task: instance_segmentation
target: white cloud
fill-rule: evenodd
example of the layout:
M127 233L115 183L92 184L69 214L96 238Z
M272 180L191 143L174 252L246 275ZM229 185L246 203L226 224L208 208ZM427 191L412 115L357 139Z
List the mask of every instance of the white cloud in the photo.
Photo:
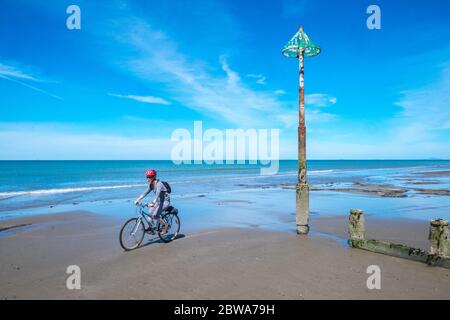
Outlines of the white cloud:
M222 67L222 70L225 71L225 72L227 76L227 81L230 87L235 88L239 85L240 80L241 80L237 72L233 71L229 66L228 64L225 56L221 56L220 58L220 62Z
M25 82L25 81L38 82L50 82L50 81L39 79L29 71L28 72L29 67L22 67L14 63L10 63L6 64L4 63L0 63L0 78L20 85L35 91L46 95L59 100L64 100L63 98L47 91Z
M406 126L417 125L423 126L424 130L432 132L438 130L447 129L450 121L450 109L449 105L450 97L450 61L443 66L440 78L432 84L419 88L405 91L401 93L403 97L395 104L401 108L401 113L396 117L396 121Z
M151 104L155 104L170 105L171 103L163 98L151 96L146 96L128 95L124 95L118 94L108 93L108 95L119 98L122 98L134 100L140 102Z
M30 123L12 124L0 123L0 155L0 159L5 160L24 159L31 160L38 159L43 160L50 159L59 160L106 159L110 160L143 159L169 159L173 142L169 139L153 138L135 138L118 135L92 132L92 128L66 126L68 125L43 123L37 124Z
M255 78L256 79L256 83L261 85L265 85L266 83L266 77L264 75L258 74L247 74L247 77L251 78Z
M449 106L450 96L450 62L443 66L441 74L439 78L426 86L401 92L402 98L395 104L400 108L400 112L388 122L389 133L390 135L386 144L394 145L397 149L407 149L412 154L416 153L425 156L423 151L427 150L428 157L445 157L450 158L450 132L448 124L450 123L450 110Z
M241 76L238 71L233 68L232 58L222 55L218 57L218 63L212 63L190 57L176 39L172 40L167 34L155 28L145 21L135 16L131 12L122 20L115 23L121 27L113 29L114 45L121 44L121 50L104 50L114 53L108 59L112 64L153 85L157 84L165 92L172 102L200 113L206 122L210 118L219 119L223 125L232 124L242 127L265 128L273 128L285 126L288 120L275 116L289 112L297 101L287 101L279 98L285 93L282 89L275 91L271 88L266 90L255 90L243 80L253 78L261 84L266 83L266 77L261 74L253 74ZM329 96L326 104L333 104L336 100ZM315 115L310 120L317 119L323 120Z
M306 94L305 97L305 104L308 105L312 105L320 107L324 107L336 104L337 100L338 99L327 94L319 93L315 93L317 94Z
M256 83L261 85L265 85L266 83L265 84L266 78L264 77L261 78L256 81Z
M267 126L273 127L278 125L267 119L273 119L273 114L281 113L287 106L286 102L280 102L272 92L254 91L243 83L238 73L233 70L225 56L219 57L219 65L223 73L218 73L213 66L207 65L204 61L194 60L178 50L176 43L172 41L162 32L154 29L144 21L134 18L120 23L124 30L118 30L115 36L130 52L124 56L115 58L115 64L119 64L139 77L147 81L158 82L168 90L172 101L176 101L183 105L207 116L220 119L235 124L254 127Z
M305 118L307 123L316 123L314 124L322 123L326 123L334 121L337 119L337 116L333 114L323 112L319 110L310 108L305 108ZM282 122L287 129L294 126L298 126L299 115L298 114L298 110L291 110L277 115L276 114L276 118Z
M23 70L19 67L14 65L7 65L3 63L0 62L0 75L8 77L21 79L23 80L40 81L33 75L32 75L27 71Z
M353 122L350 130L345 131L341 128L333 128L321 137L312 137L307 143L309 157L317 159L334 159L338 158L355 159L420 159L437 158L450 159L450 110L449 106L450 96L450 63L446 63L442 69L441 76L427 85L401 92L401 97L396 104L399 108L399 112L393 117L378 124L368 124L361 126ZM294 152L290 155L295 157Z
M283 90L281 89L280 89L276 90L274 93L277 95L283 95L287 93Z

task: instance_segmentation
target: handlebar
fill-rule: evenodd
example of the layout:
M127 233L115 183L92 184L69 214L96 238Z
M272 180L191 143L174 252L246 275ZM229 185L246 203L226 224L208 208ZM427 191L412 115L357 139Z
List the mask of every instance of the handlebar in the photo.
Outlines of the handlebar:
M140 202L136 204L136 206L140 206L141 208L150 207L149 203L145 203L143 204Z

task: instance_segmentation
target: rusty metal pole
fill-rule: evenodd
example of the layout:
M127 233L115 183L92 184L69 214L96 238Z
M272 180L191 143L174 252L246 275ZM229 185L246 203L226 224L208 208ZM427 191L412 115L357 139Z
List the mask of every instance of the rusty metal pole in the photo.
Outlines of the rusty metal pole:
M302 50L298 54L299 64L299 116L298 139L298 179L296 187L296 228L298 234L307 234L309 231L309 187L307 182L306 149L306 137L305 114L304 87L304 51ZM299 28L302 32L302 27Z
M307 234L309 231L309 187L307 181L306 145L305 107L304 86L304 58L319 55L322 49L311 40L300 25L299 29L295 34L283 48L281 53L288 58L297 58L299 62L299 115L298 138L298 176L296 188L296 230L298 234Z

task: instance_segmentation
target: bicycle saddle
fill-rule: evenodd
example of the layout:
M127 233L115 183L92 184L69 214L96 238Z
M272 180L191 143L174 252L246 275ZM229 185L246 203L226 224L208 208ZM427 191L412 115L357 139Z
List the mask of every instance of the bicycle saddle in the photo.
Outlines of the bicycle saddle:
M174 208L173 206L169 206L166 210L164 210L165 212L170 213L177 215L178 213L178 209Z

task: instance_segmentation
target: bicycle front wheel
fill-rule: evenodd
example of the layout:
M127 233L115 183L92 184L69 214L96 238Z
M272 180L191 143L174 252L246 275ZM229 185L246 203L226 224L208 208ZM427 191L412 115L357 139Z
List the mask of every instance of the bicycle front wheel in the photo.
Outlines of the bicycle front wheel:
M145 234L145 228L144 224L141 219L135 218L131 218L124 224L120 232L120 244L125 251L136 249L142 242Z
M162 241L166 243L170 242L176 238L180 229L180 220L178 216L178 215L171 213L167 213L162 216L163 221L165 222L166 228L165 230L164 226L159 221L158 224L157 229L158 231L158 235Z

